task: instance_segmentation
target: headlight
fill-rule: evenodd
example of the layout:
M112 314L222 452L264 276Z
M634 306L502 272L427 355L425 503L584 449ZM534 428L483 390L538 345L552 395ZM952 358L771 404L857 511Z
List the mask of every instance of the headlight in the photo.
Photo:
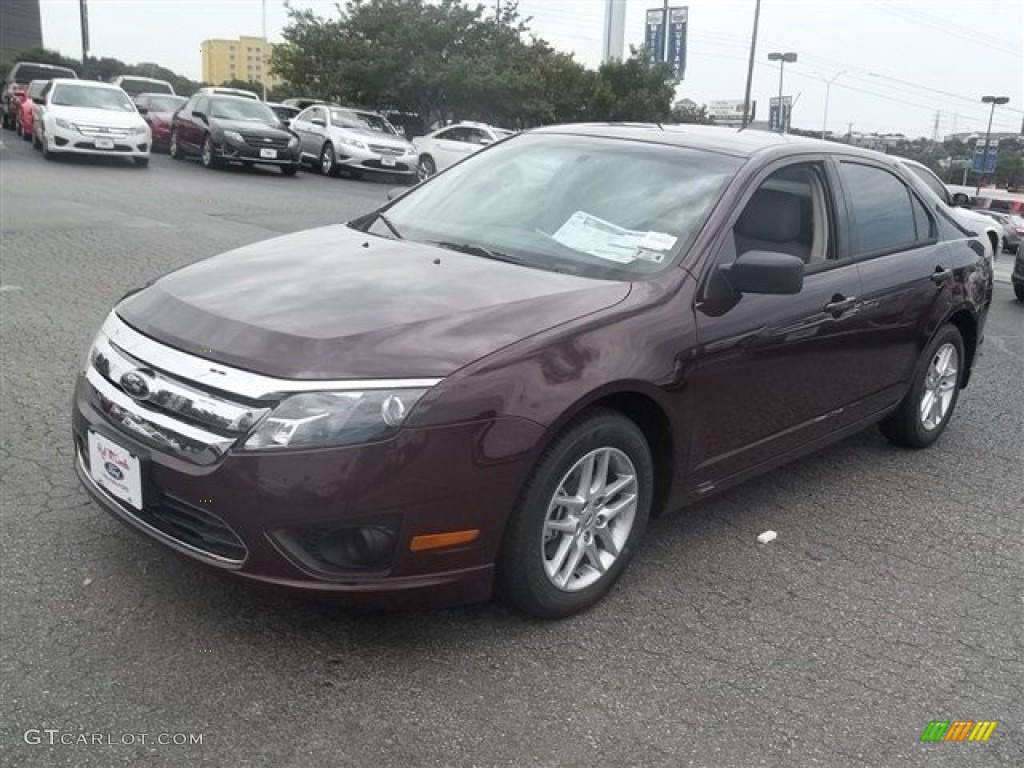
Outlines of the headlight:
M298 145L299 141L298 138L293 136L289 139L288 144L289 148L293 148Z
M223 133L224 137L233 141L241 143L244 143L244 139L240 133L236 131L232 130L225 130Z
M366 149L367 145L363 142L359 140L340 137L339 142L344 145L351 146L360 149Z
M77 130L77 126L73 123L62 118L55 118L55 124L59 127L68 130Z
M360 392L325 392L296 394L286 398L253 429L243 447L250 450L262 450L295 447L303 448L348 445L382 440L392 436L400 430L408 414L427 389L411 389L372 390Z
M131 132L134 134L144 135L144 134L148 133L148 126L144 124L140 124L142 125L137 125L133 127Z

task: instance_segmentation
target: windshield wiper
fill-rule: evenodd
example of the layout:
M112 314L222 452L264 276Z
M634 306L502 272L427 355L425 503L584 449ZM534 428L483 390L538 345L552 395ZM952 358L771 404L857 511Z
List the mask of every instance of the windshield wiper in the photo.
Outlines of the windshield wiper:
M491 259L516 264L524 264L522 259L505 253L487 248L483 246L467 243L458 243L443 241L431 241L430 244L447 249L467 254L479 256Z
M378 211L377 214L378 219L389 229L396 239L404 239L397 229L383 212Z

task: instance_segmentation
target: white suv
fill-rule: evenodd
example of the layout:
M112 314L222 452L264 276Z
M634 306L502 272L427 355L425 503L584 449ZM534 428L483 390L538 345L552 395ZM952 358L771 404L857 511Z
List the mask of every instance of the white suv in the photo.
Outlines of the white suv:
M511 135L514 132L485 124L472 122L461 122L443 128L424 136L414 138L413 143L419 155L419 178L424 179L444 169L484 147Z

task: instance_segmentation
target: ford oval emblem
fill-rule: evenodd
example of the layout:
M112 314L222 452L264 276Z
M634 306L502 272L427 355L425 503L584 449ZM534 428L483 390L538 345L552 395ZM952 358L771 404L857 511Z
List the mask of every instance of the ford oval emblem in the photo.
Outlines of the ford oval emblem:
M124 478L124 474L120 468L111 462L105 462L104 467L108 475L117 481L122 481Z
M120 380L120 385L125 392L134 399L139 400L146 400L150 395L150 388L147 375L137 369L123 374Z

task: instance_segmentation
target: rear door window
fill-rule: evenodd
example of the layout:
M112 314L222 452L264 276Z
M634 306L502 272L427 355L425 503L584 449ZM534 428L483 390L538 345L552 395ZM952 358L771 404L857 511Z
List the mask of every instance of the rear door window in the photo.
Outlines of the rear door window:
M917 228L910 190L896 175L877 167L843 160L839 165L839 171L850 211L850 236L853 253L858 259L914 247L918 239Z

